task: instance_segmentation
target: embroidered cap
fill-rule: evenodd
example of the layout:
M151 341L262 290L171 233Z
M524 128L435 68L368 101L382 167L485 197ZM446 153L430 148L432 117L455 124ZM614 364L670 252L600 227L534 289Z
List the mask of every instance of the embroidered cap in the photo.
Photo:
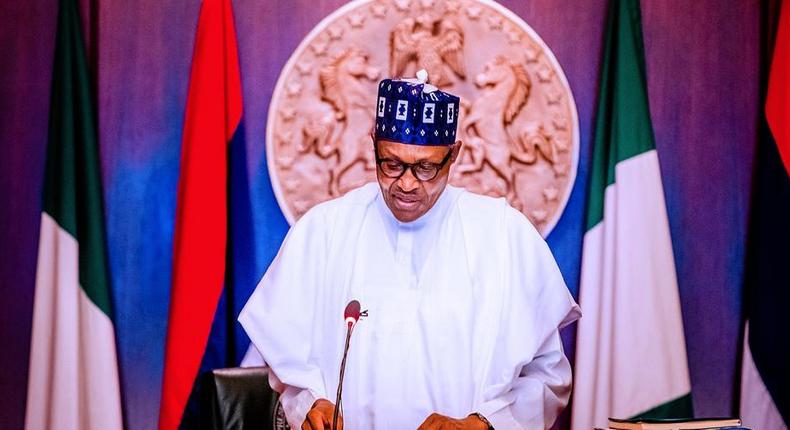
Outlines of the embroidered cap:
M446 93L427 83L428 75L424 69L417 72L417 79L384 79L379 83L374 136L376 140L386 140L408 144L436 146L455 144L458 118L459 97Z

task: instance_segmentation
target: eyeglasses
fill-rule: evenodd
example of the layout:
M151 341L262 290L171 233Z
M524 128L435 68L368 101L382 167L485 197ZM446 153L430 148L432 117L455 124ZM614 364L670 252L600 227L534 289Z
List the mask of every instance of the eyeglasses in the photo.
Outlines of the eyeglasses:
M387 177L397 179L401 177L407 169L411 170L414 177L420 181L430 181L434 179L443 168L449 160L453 151L451 147L440 163L434 163L426 161L421 161L417 163L405 163L398 160L386 158L381 158L378 153L378 146L374 143L374 149L376 162L383 174Z

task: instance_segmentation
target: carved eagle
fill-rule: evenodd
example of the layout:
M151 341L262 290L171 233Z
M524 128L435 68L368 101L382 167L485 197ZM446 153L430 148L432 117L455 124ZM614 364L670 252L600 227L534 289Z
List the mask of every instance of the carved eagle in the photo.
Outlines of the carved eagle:
M448 75L452 72L462 79L466 78L463 53L464 47L464 37L463 32L459 25L452 20L421 17L417 19L409 18L405 19L394 28L390 37L390 76L402 76L411 62L416 61L418 69L425 69L429 72L430 83L439 86L444 86L451 83Z

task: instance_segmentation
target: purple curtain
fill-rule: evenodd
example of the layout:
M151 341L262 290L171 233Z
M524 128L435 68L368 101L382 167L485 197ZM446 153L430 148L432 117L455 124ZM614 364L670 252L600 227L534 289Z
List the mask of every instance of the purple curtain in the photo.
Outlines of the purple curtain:
M721 3L716 0L686 2L641 2L650 100L679 277L695 410L698 415L729 415L734 413L740 344L741 285L758 111L760 4L755 0ZM158 412L171 267L172 236L182 123L199 0L94 1L82 0L96 81L109 253L126 419L129 429L154 429ZM0 3L0 214L0 285L4 296L0 303L0 428L21 428L23 424L35 271L57 0L29 0ZM264 140L268 105L278 74L297 45L318 22L345 2L337 0L260 1L238 0L234 2L242 70L248 186L254 225L254 271L261 275L275 254L288 227L273 197L265 162ZM572 292L577 295L587 171L599 78L606 1L567 2L510 0L501 2L531 25L554 52L574 92L580 119L581 155L575 187L567 209L548 240ZM573 354L572 330L565 334L568 354Z

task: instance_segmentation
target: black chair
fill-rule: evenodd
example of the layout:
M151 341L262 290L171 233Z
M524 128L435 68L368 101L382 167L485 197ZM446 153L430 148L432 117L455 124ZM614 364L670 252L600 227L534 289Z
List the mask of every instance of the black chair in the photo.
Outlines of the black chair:
M217 369L203 375L203 382L206 389L201 408L201 427L213 430L240 430L245 429L268 430L289 430L282 408L278 400L279 394L271 389L268 382L267 369L262 367L238 368Z

